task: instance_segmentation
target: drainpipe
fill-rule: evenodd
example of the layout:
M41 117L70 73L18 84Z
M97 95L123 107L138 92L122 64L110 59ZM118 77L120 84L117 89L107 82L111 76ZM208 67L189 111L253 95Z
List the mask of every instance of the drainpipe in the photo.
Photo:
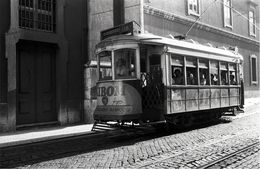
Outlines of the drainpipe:
M141 33L144 33L144 0L140 0L140 28L141 26L140 30L141 28Z

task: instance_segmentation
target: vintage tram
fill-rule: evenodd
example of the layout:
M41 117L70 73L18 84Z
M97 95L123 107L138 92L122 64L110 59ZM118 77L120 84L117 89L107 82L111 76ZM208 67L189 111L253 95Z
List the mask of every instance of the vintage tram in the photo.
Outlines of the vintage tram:
M241 84L242 64L243 58L234 50L212 47L212 44L199 44L192 40L180 40L172 38L167 38L149 34L134 33L130 35L115 35L104 39L96 46L96 50L98 65L97 100L97 106L94 113L94 118L96 122L105 122L114 121L122 123L127 122L142 124L142 123L163 122L176 125L187 126L209 120L219 118L224 112L231 111L235 111L243 106L243 87Z

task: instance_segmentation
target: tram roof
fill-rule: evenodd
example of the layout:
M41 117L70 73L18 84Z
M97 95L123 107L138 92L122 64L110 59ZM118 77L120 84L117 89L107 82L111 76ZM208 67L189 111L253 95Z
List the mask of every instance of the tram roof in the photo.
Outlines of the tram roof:
M127 35L118 35L110 37L100 42L97 46L98 49L99 45L105 42L111 42L130 41L134 41L138 43L144 44L159 45L167 45L169 53L170 52L177 53L178 49L185 51L185 50L190 51L202 53L204 53L222 56L229 57L236 59L243 60L243 59L242 55L231 50L219 48L214 47L197 43L195 41L191 40L190 41L186 40L181 40L163 37L152 34L146 33L145 34Z

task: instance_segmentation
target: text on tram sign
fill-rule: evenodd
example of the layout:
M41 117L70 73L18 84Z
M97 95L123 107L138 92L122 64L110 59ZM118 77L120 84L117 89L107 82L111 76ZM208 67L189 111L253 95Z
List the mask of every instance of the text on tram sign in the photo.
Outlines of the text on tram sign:
M98 97L103 96L101 97L106 96L125 96L125 87L123 86L106 86L108 87L101 86L103 87L98 87L97 90L97 96L100 96Z

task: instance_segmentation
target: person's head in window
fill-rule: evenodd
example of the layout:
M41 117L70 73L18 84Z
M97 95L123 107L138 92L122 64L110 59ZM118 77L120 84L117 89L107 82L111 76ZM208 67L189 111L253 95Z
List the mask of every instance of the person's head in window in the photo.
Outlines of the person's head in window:
M217 74L211 74L211 84L213 85L217 85L218 83L218 81Z
M188 86L189 85L195 85L196 84L196 80L193 74L194 73L189 73L187 81Z
M236 85L235 77L232 73L230 76L230 85Z
M200 79L200 84L202 85L206 85L207 82L206 81L205 75L203 74L201 74Z
M173 84L179 85L183 84L183 80L182 75L180 69L175 69L173 76Z
M223 85L227 85L228 84L227 77L227 72L223 71L221 73L221 84Z
M116 63L116 75L119 76L127 76L128 74L126 65L126 61L125 60L121 58L122 59L118 59Z

